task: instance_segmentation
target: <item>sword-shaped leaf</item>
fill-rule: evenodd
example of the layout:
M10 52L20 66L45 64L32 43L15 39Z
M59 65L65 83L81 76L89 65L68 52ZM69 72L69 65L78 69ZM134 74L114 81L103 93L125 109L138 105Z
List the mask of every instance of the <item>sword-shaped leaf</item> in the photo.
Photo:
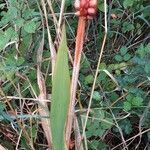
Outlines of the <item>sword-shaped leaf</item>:
M66 38L65 28L63 28L62 38L60 44L57 55L55 67L53 76L52 87L52 93L51 112L51 127L52 135L53 149L56 150L67 150L67 148L65 140L65 129L67 118L68 109L69 105L70 97L70 79L68 61L68 50Z

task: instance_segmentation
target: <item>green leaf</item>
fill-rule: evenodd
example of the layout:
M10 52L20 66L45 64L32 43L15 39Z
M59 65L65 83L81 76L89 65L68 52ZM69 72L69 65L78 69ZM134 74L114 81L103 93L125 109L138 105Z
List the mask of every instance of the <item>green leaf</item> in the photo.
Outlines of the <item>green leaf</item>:
M133 106L137 106L138 107L143 105L143 98L139 97L134 97L132 100L132 104Z
M124 130L125 134L127 134L127 135L131 133L133 131L131 122L126 118L127 119L123 119L118 122L119 126L122 130L123 132ZM115 132L119 132L118 127L117 129L116 127Z
M19 66L23 64L25 60L23 57L19 57L17 60L17 66Z
M123 3L124 8L131 7L133 5L134 1L135 0L124 0Z
M93 135L96 136L102 136L105 131L104 129L100 127L100 124L98 120L94 120L90 119L92 120L88 120L88 122L86 134L87 138L89 138L93 136Z
M107 150L107 145L104 143L98 140L94 140L90 141L90 145L89 143L90 148L88 149L97 150Z
M105 113L104 110L100 109L94 109L91 113L91 115L95 118L103 119L105 117Z
M128 135L132 132L133 128L132 130L132 126L129 120L125 125L124 128L125 133Z
M30 149L30 146L26 143L28 143L25 137L23 136L21 136L21 147L23 147L25 149Z
M119 66L120 70L122 70L126 69L128 64L124 62L120 63Z
M98 9L103 12L104 12L104 1L103 0L99 0L98 3Z
M9 43L9 41L14 40L16 40L14 39L18 37L16 37L16 33L12 27L9 27L5 32L1 31L0 34L0 52L6 45L7 44Z
M111 118L105 118L104 121L101 122L101 125L102 129L110 129L112 127L113 123L113 119Z
M122 32L124 33L134 30L134 25L131 23L126 21L126 22L123 23Z
M35 21L32 20L26 23L25 22L24 29L27 33L35 33L37 27Z
M94 91L93 95L93 99L97 100L95 101L100 101L101 99L101 97L98 91Z
M116 61L121 62L123 59L121 55L116 55L115 58Z
M120 53L122 56L126 54L127 52L127 47L123 46L122 48L121 46Z
M0 25L1 26L2 26L8 23L9 22L13 21L17 16L18 12L17 8L13 7L9 7L7 13L5 13L1 20Z
M101 69L102 70L107 68L106 64L105 63L101 63L99 67L99 69Z
M36 123L35 125L33 125L31 130L32 132L32 138L36 139L38 130L38 127Z
M7 43L8 42L5 38L5 36L3 32L0 32L0 50L1 52L3 48Z
M123 58L125 60L123 61L127 61L130 60L131 56L128 52L127 54L125 54Z
M65 127L67 119L67 116L70 98L70 79L68 61L68 50L66 38L65 30L63 27L63 33L56 60L53 79L52 84L52 94L51 111L51 115L50 113L51 119L51 124L52 138L54 150L66 150L65 137Z
M28 9L24 10L24 11L22 15L22 17L26 20L30 19L33 15L34 13L34 9Z
M85 82L86 84L90 84L93 83L94 78L93 75L89 75L85 77Z
M134 96L132 94L128 94L130 95L127 95L126 100L127 98L127 101L131 102Z
M131 103L127 101L125 102L124 103L123 107L125 111L127 111L131 110Z
M119 70L115 70L115 74L120 75L121 73L121 71Z
M15 20L15 24L20 28L24 26L24 24L25 20L21 18Z
M3 102L0 102L0 112L4 110L6 106Z
M144 69L146 73L150 73L150 62L147 62L144 67Z

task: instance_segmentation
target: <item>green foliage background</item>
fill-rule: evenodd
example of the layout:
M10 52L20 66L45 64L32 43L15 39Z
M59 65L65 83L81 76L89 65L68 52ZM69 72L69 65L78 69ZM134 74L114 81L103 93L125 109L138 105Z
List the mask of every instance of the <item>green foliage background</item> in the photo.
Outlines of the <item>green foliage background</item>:
M87 145L89 150L104 149L113 148L121 142L121 137L120 132L117 126L121 128L125 140L139 133L139 129L144 130L149 129L150 125L150 90L150 46L149 42L150 12L150 6L146 0L112 0L112 2L109 1L107 5L108 21L108 33L107 40L98 77L96 83L91 110L87 125L86 131ZM40 12L38 8L37 1L13 0L4 1L0 0L0 127L0 142L5 148L12 149L16 146L14 141L18 138L17 131L19 134L21 130L16 122L15 116L11 114L11 110L7 103L7 96L12 96L10 103L12 108L18 112L17 115L19 119L23 119L25 129L30 136L36 149L46 148L42 144L46 144L45 138L41 139L41 135L44 136L39 121L40 117L37 113L30 115L36 111L38 102L28 100L28 99L37 97L39 90L37 85L36 72L37 61L36 59L37 49L42 36L42 28ZM95 70L99 55L99 49L102 43L104 32L103 25L104 19L103 0L98 0L98 13L95 19L88 23L83 53L81 63L80 74L79 78L80 84L77 93L78 102L76 106L77 114L80 127L80 131L82 134L82 124L85 119L85 109L87 108L92 84L93 83ZM74 49L75 37L77 25L77 18L71 13L73 10L72 1L66 0L64 20L65 18L69 50L73 53ZM45 28L45 41L42 68L42 72L44 76L47 88L48 97L50 100L51 88L52 90L50 52L48 44L47 33ZM149 132L142 135L142 140L139 146L140 150L147 145L147 149L150 149L148 142L150 139ZM52 37L53 42L56 37L56 33L53 21L51 16L49 16L49 27ZM19 148L30 149L26 138L22 134ZM56 13L60 13L60 3L57 1L53 1L53 8ZM129 149L134 149L138 142L134 141L129 145ZM13 136L13 141L4 134L6 131ZM108 71L118 84L117 86L108 74ZM26 98L25 102L15 98L16 97ZM23 108L21 113L20 111L21 105ZM71 75L71 66L70 73Z

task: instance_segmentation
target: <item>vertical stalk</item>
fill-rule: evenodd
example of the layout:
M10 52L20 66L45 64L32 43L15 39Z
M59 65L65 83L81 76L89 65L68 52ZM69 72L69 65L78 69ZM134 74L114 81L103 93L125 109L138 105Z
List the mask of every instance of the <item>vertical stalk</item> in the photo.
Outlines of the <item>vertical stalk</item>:
M80 65L81 54L83 47L84 37L86 22L87 19L92 19L96 13L97 0L75 0L74 6L76 11L76 15L79 16L77 32L76 40L75 53L73 68L72 80L70 94L70 102L68 110L68 115L66 127L66 142L68 147L69 147L69 143L71 134L72 125L74 117L75 108L75 104L76 92L78 80ZM79 135L80 136L79 138L81 139L81 136Z
M75 55L73 67L72 79L71 84L71 89L70 93L71 92L69 108L68 115L68 119L66 129L66 141L68 146L69 146L69 142L71 134L72 125L74 116L74 111L76 92L78 80L80 64L81 57L81 53L83 48L84 37L86 21L86 18L82 16L80 16L78 22L77 34L76 38Z

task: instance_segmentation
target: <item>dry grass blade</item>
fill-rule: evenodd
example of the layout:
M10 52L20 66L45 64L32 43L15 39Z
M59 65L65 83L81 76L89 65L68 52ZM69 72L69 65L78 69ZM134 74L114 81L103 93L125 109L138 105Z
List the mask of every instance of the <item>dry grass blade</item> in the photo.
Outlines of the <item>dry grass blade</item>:
M49 28L48 21L47 13L46 6L44 5L46 5L44 0L41 0L42 5L44 13L46 24L48 36L49 46L51 54L52 68L52 74L53 74L55 62L56 62L56 51L53 44L52 39Z
M61 27L63 15L65 4L65 0L62 0L61 4L61 8L59 17L58 28L58 33L60 33L61 29Z
M48 0L47 2L50 10L52 14L53 19L55 27L56 32L57 30L58 22L55 14L53 9L51 0Z
M77 118L75 115L74 120L74 125L75 139L75 146L76 150L84 150L83 145L81 142L82 138L81 140L80 130Z
M56 12L55 14L52 6L52 1L50 0L48 1L47 1L49 8L52 14L51 13L53 20L54 24L56 33L57 33L55 40L56 38L56 41L54 43L60 42L61 38L61 30L60 26L56 17ZM61 16L63 15L63 11L61 11L62 12L58 15ZM59 22L62 21L62 16L61 18L60 16L61 19L59 19ZM63 8L61 7L61 10L65 9L64 8L64 7ZM62 3L63 5L61 5L64 6L63 2Z
M44 44L44 21L42 13L42 10L41 10L38 2L37 2L39 10L40 10L42 24L43 28L42 27L43 33L42 39L39 46L39 47L37 51L37 80L40 93L38 99L39 97L39 112L40 116L49 116L49 110L47 104L47 102L43 100L47 99L46 98L46 87L44 78L41 71L42 59L43 50ZM41 122L46 138L48 143L49 149L52 149L52 141L51 134L50 123L50 119L45 118L41 118ZM42 2L45 16L46 20L47 19L46 12L45 4L43 0ZM48 27L48 21L47 23L47 29ZM54 53L50 54L53 55L53 54ZM47 30L49 31L48 28ZM54 51L53 49L52 51Z
M48 105L47 107L47 103L48 102L42 101L46 99L46 88L44 79L42 75L41 69L42 55L43 51L44 39L44 35L43 38L41 42L40 43L39 50L38 48L37 55L37 63L38 61L37 70L37 77L39 89L40 92L39 97L39 112L40 116L49 116ZM50 127L50 120L46 118L41 118L41 123L46 137L50 150L52 146L51 132Z
M40 91L39 100L40 101L39 104L39 112L40 116L48 116L49 114L48 107L46 102L42 101L46 96L45 89L45 87L39 86L41 89ZM41 123L46 137L50 150L52 145L51 140L50 123L49 119L45 118L41 118ZM39 78L42 78L38 81L38 83L39 85L43 85L45 84L43 78L44 77L41 77L41 74L39 70L37 74L39 80Z
M0 150L6 150L1 144L0 146Z

